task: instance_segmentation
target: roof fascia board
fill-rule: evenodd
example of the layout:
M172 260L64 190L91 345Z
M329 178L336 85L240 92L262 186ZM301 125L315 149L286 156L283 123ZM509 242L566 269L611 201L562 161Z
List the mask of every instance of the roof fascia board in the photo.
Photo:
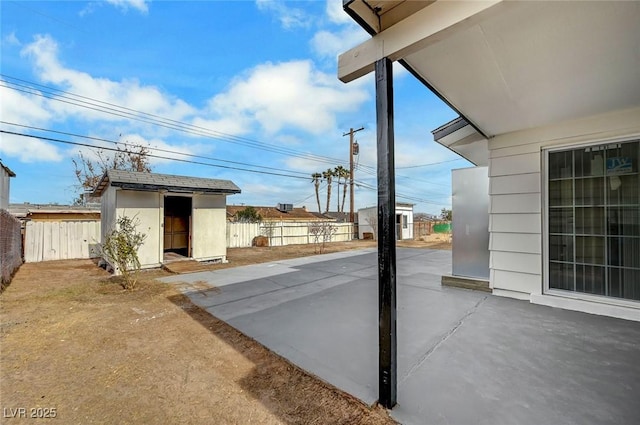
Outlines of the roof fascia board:
M343 10L370 35L373 36L379 32L379 17L369 8L365 2L358 2L354 0L343 0Z
M201 188L183 187L159 185L138 183L111 182L111 186L120 188L124 190L153 191L164 190L168 192L183 193L193 193L216 194L236 194L242 192L230 189L219 189Z
M473 1L444 1L440 0L424 8L361 44L341 54L338 60L338 78L345 83L356 79L373 71L375 62L386 57L395 61L414 53L437 41L451 32L470 27L482 20L484 14L491 12L493 7L502 3L502 0Z

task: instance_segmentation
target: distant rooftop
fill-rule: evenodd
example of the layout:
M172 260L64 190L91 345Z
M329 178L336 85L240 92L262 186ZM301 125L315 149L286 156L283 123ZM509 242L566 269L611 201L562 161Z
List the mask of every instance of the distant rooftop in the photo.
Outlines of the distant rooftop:
M330 220L330 218L310 212L305 208L294 208L287 212L279 210L277 207L253 206L253 207L264 220L273 221L302 220L307 221ZM239 212L250 206L246 205L227 205L227 217L231 219Z

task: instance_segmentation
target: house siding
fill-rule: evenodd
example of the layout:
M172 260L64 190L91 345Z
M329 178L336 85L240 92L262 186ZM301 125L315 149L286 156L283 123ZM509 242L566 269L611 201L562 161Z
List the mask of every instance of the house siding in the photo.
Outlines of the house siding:
M489 140L490 212L490 251L491 285L496 295L528 299L530 294L541 294L543 286L543 246L544 242L543 217L544 212L543 189L544 176L542 170L543 150L547 148L574 145L584 143L599 143L614 139L631 138L640 136L640 107L541 128L537 128L498 136Z

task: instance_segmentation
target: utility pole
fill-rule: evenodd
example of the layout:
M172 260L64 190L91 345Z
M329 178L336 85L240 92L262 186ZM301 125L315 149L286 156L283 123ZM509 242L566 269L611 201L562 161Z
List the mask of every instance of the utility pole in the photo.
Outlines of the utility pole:
M364 127L355 130L351 127L349 132L343 134L343 137L349 134L350 138L350 149L349 147L350 155L350 210L349 221L353 223L355 222L354 215L354 135L355 133L364 129Z

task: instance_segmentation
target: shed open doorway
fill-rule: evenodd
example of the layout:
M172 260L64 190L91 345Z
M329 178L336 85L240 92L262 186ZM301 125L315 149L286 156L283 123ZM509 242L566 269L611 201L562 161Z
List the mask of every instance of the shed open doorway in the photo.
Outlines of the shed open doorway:
M171 253L186 257L191 257L191 223L192 201L192 197L170 196L166 196L164 206L164 254Z

